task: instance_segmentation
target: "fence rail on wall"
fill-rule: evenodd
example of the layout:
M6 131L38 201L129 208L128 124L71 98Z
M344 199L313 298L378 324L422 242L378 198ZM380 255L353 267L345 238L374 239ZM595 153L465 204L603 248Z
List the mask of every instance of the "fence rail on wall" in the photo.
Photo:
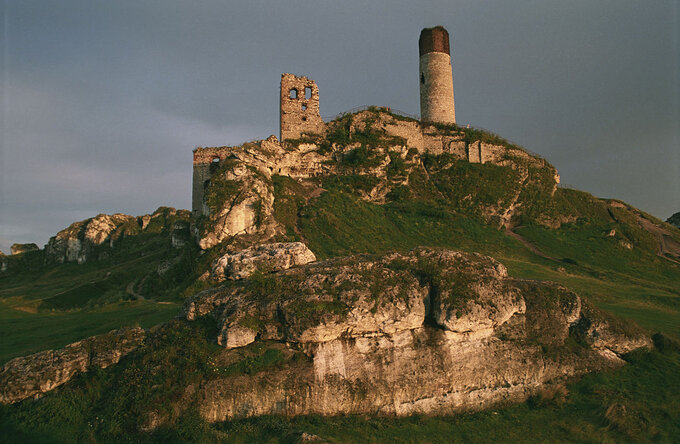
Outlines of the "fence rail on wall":
M388 112L417 120L420 120L420 117L397 109L385 106L362 105L353 108L342 112L332 116L322 116L323 120L327 122L334 120L343 116L343 115L356 113L361 111L370 110L368 109L384 110Z
M566 183L559 183L558 186L560 188L564 188L571 189L579 191L584 191L572 184Z

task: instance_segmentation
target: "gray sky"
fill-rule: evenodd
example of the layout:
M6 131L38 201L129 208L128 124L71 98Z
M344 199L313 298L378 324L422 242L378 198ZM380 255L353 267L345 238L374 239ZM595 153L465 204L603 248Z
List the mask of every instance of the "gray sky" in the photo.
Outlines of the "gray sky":
M561 173L562 181L601 197L619 198L664 219L680 209L679 40L680 9L677 1L650 0L386 1L234 1L108 0L58 1L2 0L0 162L0 250L7 252L12 242L35 242L41 245L69 223L102 213L146 214L162 205L190 208L191 150L197 146L232 145L278 133L278 89L281 72L310 76L319 85L322 117L332 116L359 105L384 105L418 115L418 37L421 28L442 24L451 35L457 122L487 128L547 158Z

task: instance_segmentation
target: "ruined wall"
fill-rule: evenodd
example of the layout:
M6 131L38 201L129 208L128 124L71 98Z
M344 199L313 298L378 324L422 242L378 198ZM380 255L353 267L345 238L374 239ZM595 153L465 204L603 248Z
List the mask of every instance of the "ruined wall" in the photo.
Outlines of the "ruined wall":
M280 141L300 138L303 133L323 134L325 130L325 125L319 113L319 91L315 82L307 77L299 77L292 74L283 73L281 78L280 95Z
M468 149L468 162L473 163L483 163L483 156L482 151L481 142L478 141L473 143L469 144Z
M206 209L203 208L203 200L205 189L214 170L219 167L219 163L224 160L230 155L230 151L229 147L217 147L213 148L196 148L193 152L193 167L192 190L192 217L194 220L201 215L206 215Z

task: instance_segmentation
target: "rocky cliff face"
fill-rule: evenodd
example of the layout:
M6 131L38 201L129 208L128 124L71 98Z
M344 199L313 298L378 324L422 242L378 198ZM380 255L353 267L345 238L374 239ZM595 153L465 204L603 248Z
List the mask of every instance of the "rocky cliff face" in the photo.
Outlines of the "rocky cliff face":
M93 218L74 223L51 238L45 248L46 260L50 263L57 263L72 262L83 263L92 259L100 259L109 255L114 246L124 239L145 234L164 235L170 238L173 245L181 247L188 237L189 212L185 210L177 210L173 208L161 207L152 214L136 217L118 213L113 215L101 214Z
M307 359L289 359L287 365L260 374L213 379L195 388L201 414L213 422L240 416L271 414L295 414L386 413L404 415L415 413L446 413L467 409L478 409L500 401L520 400L544 386L576 374L621 364L619 355L651 343L638 331L600 313L568 289L552 283L511 279L502 264L481 255L442 250L418 249L408 254L392 254L382 257L355 257L309 264L255 279L233 282L198 294L186 302L183 315L190 321L208 315L218 319L217 342L226 348L221 360L233 363L241 348L263 342L289 358L301 352Z

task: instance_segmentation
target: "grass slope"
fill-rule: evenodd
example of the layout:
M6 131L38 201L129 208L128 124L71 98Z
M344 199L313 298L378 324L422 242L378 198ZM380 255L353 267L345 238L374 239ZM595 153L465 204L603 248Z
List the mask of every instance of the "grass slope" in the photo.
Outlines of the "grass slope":
M22 258L25 267L0 279L0 365L11 358L63 346L81 339L125 326L139 325L146 328L169 320L175 317L184 298L181 291L192 282L196 253L193 245L179 252L171 248L166 240L151 236L146 239L135 239L128 245L122 245L115 255L104 260L95 260L81 264L71 263L45 265L41 254ZM158 265L165 261L170 261L170 269L162 277L157 273Z

